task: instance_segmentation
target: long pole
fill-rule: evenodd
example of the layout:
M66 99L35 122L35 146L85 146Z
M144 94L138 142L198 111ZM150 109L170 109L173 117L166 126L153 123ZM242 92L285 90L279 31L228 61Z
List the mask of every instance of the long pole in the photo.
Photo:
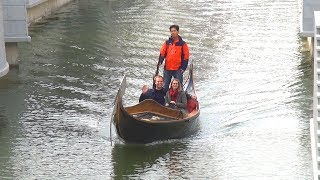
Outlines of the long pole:
M152 83L153 81L152 85L154 86L155 82L155 78L158 74L159 76L159 68L161 64L160 61L160 60L159 58L157 65L156 71L155 72L155 76L154 74L153 79Z

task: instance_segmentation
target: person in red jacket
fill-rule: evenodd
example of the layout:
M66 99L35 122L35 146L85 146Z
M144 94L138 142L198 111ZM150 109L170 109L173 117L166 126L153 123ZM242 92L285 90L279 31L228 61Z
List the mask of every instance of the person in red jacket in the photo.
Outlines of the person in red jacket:
M173 77L179 79L180 83L183 84L183 74L186 69L188 65L189 55L189 49L186 42L182 40L181 36L179 34L179 26L177 25L171 25L169 29L171 34L171 37L166 41L165 41L160 50L159 61L158 67L159 66L163 63L164 59L165 61L164 72L163 74L164 78L164 87L167 91L172 78Z

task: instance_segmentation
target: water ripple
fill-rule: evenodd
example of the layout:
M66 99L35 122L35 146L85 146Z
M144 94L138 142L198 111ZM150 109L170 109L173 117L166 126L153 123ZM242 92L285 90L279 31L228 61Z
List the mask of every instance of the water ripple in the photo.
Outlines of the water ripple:
M24 179L45 179L55 177L61 179L79 178L100 179L112 178L119 179L254 179L311 179L311 170L308 124L311 114L312 75L309 55L300 52L299 25L300 2L293 0L274 1L256 0L205 0L193 1L189 0L137 1L125 0L111 1L102 0L98 1L74 1L49 18L30 27L31 44L22 44L19 54L21 61L20 70L15 72L11 71L5 79L1 79L0 96L1 109L0 120L11 130L5 131L0 128L1 137L0 142L8 148L1 147L0 156L0 177ZM142 84L151 84L153 75L158 59L160 46L170 36L168 27L173 24L180 24L180 33L190 48L190 59L194 63L197 94L201 104L201 129L195 136L181 140L159 142L148 145L124 145L116 140L116 146L109 147L109 124L115 95L122 76L127 75L128 87L124 98L125 104L131 105L137 102Z

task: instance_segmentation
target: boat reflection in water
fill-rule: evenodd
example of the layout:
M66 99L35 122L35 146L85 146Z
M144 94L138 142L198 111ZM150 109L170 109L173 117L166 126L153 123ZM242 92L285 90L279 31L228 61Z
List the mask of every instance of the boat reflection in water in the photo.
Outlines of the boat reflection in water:
M156 144L146 144L148 145L140 144L117 144L113 147L112 154L113 173L112 176L114 179L133 178L143 178L143 176L153 179L160 179L168 177L172 178L175 177L180 178L185 174L183 166L181 159L186 159L180 156L186 156L187 152L187 146L186 142L182 142L177 140L169 140L171 141L159 142Z

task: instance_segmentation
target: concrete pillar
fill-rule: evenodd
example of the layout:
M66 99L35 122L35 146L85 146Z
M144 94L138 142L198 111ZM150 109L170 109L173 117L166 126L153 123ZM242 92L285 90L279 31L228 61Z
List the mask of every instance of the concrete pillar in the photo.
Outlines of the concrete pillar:
M314 37L308 37L308 41L309 49L311 56L312 61L314 58Z
M7 42L5 43L6 57L7 61L10 66L13 67L18 66L18 60L17 62L18 54L18 43L16 42Z
M1 77L7 74L9 70L9 66L6 60L5 44L4 39L4 26L3 15L3 11L2 0L0 0L0 77Z

